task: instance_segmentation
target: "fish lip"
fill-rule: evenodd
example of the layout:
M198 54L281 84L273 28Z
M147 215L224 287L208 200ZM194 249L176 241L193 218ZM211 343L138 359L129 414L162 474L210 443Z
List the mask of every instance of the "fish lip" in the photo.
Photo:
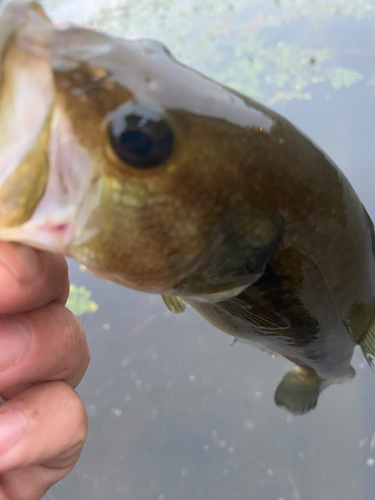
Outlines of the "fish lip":
M70 257L70 248L80 244L96 235L96 230L87 231L85 227L92 209L96 207L100 198L101 188L101 184L88 179L85 191L82 195L80 202L74 207L69 207L57 214L55 213L49 214L45 219L33 220L33 217L25 223L16 227L0 228L0 241L10 241L24 244L54 253L63 254ZM91 197L95 201L88 206L82 201L87 192L91 193Z
M31 55L39 57L48 57L50 50L51 42L53 34L53 24L45 13L41 6L34 1L26 0L5 0L0 7L0 55L8 39L15 34L17 39L17 43L20 48Z

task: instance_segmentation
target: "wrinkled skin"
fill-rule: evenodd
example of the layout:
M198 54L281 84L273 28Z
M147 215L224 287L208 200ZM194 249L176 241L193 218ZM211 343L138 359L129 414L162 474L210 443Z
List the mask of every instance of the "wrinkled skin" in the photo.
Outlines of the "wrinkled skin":
M0 352L0 394L6 401L0 408L0 500L39 500L48 489L71 470L78 458L87 435L87 420L84 406L74 389L85 373L89 360L89 354L83 328L77 318L64 307L68 295L69 285L66 262L62 257L13 244L0 243Z

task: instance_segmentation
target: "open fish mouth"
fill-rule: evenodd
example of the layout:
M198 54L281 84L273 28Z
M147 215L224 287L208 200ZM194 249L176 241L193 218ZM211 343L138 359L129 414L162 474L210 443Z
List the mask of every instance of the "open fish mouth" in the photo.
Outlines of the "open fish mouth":
M78 227L81 231L88 214L80 209L83 199L87 194L87 188L94 180L87 151L78 142L69 119L59 102L55 90L51 56L56 30L40 6L35 2L13 0L4 4L0 11L0 239L22 242L53 251L67 253L67 248L77 233Z

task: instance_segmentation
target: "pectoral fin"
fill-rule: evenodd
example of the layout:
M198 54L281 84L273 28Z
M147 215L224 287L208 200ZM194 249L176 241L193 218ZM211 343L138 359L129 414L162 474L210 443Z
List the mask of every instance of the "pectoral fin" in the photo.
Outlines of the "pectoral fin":
M265 332L279 332L280 330L284 330L290 327L290 323L288 319L261 304L251 300L245 295L246 300L240 296L220 302L220 306L233 316L241 319L245 322L256 326L261 330Z
M175 314L179 314L183 313L186 309L186 302L181 298L177 296L171 296L163 295L161 296L165 304L169 310Z

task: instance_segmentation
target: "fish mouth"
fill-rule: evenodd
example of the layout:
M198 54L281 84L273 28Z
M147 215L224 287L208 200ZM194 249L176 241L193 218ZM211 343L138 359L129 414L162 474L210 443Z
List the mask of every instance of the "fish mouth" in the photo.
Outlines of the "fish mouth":
M69 255L69 245L74 241L76 245L95 235L84 230L91 212L99 204L102 185L100 177L94 178L87 151L79 145L73 131L70 122L62 108L57 104L52 107L48 121L48 146L43 155L48 165L48 175L42 195L33 212L24 223L9 227L1 227L0 221L0 240L20 242L46 250ZM25 163L30 169L41 165L33 165L26 156ZM0 211L3 200L1 186L0 188ZM36 188L31 185L29 191ZM18 180L16 172L13 176Z
M51 54L55 32L52 23L37 3L20 0L13 0L4 4L0 11L0 240L21 242L51 251L68 254L67 248L77 234L84 238L84 227L89 214L86 206L96 205L101 182L95 181L87 152L78 142L69 119L56 98Z

